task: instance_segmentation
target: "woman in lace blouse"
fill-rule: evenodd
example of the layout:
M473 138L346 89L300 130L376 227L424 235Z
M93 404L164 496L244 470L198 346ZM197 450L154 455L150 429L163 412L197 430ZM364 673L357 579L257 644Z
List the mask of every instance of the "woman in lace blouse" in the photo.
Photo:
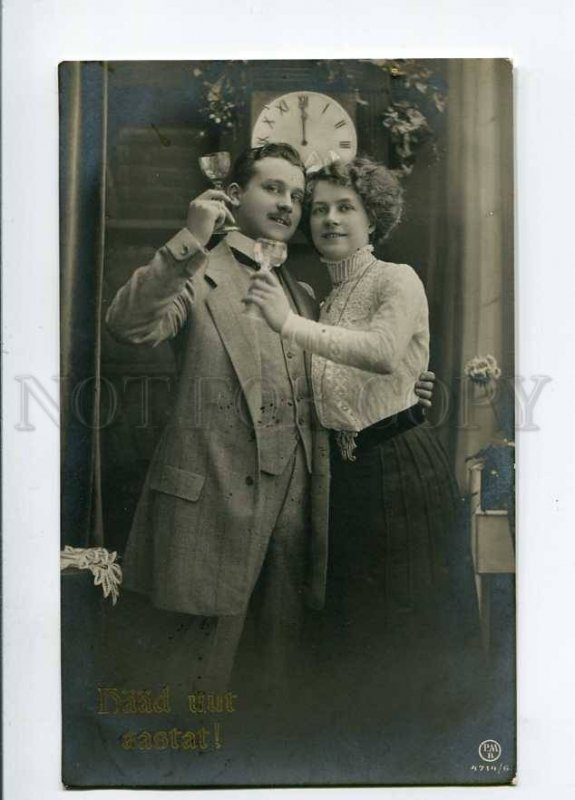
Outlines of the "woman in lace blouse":
M412 388L421 372L427 369L429 353L428 307L423 284L411 266L377 260L371 243L385 239L400 220L403 207L403 190L390 171L366 158L357 158L348 164L337 162L313 174L308 186L308 223L312 241L330 275L333 288L323 305L319 323L294 315L273 274L255 274L249 298L260 308L269 325L296 345L312 353L312 379L315 403L321 423L332 432L330 531L328 595L322 618L322 636L317 636L324 659L323 681L331 676L339 693L342 688L361 687L365 698L384 691L387 704L412 699L416 706L431 693L443 703L460 656L467 651L475 632L475 602L471 562L465 534L457 523L461 501L444 451L424 417ZM364 724L373 703L353 703Z

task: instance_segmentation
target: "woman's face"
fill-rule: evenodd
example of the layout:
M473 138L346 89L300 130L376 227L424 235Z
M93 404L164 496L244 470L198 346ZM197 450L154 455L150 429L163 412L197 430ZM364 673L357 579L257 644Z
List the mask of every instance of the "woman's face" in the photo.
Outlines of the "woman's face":
M318 181L314 189L311 208L310 226L313 243L321 255L328 260L336 261L352 255L355 251L369 243L369 236L373 229L360 197L352 188L335 185L326 181Z

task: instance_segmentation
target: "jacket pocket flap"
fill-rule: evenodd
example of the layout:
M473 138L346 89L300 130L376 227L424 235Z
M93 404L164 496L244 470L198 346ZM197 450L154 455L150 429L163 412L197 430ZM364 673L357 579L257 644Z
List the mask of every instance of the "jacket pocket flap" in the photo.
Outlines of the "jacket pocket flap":
M173 495L189 501L197 501L200 496L205 480L205 476L165 464L159 466L151 477L150 487L154 490Z

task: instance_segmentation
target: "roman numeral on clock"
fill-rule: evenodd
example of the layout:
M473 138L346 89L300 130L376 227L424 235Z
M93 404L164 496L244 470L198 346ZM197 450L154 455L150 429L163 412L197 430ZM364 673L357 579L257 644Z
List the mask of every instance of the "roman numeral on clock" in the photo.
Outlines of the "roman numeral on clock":
M342 149L351 149L351 141L340 141L339 143L339 147Z
M267 144L269 141L269 136L264 137L260 136L258 136L258 143L261 145Z
M288 105L284 99L282 99L279 104L276 105L276 108L278 108L282 114L282 115L286 113L289 109Z
M270 119L266 116L264 116L262 122L267 124L270 128L274 126L275 125L275 121Z
M346 125L347 123L345 119L343 119L336 123L334 127L337 129L342 127Z

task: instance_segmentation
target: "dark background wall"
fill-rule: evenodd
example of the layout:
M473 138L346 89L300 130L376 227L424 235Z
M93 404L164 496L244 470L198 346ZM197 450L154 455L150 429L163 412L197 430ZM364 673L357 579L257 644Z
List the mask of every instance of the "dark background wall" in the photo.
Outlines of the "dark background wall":
M104 311L120 285L183 225L189 200L209 186L198 167L198 156L217 149L228 149L233 157L250 143L250 104L247 100L238 125L225 136L207 126L196 81L192 80L195 62L117 62L108 65L108 137L106 181L106 222L103 300ZM152 349L119 345L102 331L102 376L115 386L118 403L102 431L102 487L105 535L108 545L122 549L146 469L158 435L167 418L175 386L174 364L169 343ZM447 368L444 352L452 346L453 329L445 325L445 308L461 301L458 283L447 280L441 269L449 247L447 203L447 141L444 120L438 115L434 140L420 149L412 174L405 178L406 208L405 221L377 255L385 259L412 264L426 285L430 305L432 343L431 368L444 378ZM389 164L390 148L386 129L382 126L382 111L389 103L389 85L382 77L382 70L372 64L350 62L362 83L362 102L356 108L359 149ZM334 94L346 87L319 80L315 62L254 62L249 66L246 93L261 91L285 92L305 89ZM330 287L324 271L305 237L299 232L290 245L290 265L295 276L312 284L321 299ZM446 62L433 62L433 69L447 80ZM143 397L143 377L151 378L148 398ZM454 419L445 418L442 429L454 424ZM441 433L448 442L449 431Z

